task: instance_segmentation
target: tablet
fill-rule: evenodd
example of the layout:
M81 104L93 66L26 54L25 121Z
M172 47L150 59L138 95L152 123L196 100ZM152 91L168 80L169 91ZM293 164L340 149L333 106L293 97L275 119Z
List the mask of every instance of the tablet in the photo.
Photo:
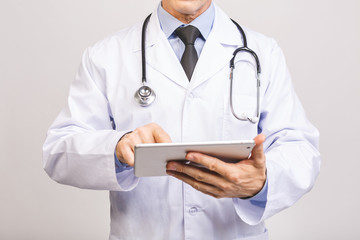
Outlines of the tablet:
M134 166L135 176L139 177L156 176L167 176L166 171L166 163L171 160L186 161L185 157L188 152L200 152L220 159L227 162L234 163L248 158L255 143L253 140L242 140L240 141L232 141L210 142L179 143L165 143L143 144L137 144L134 151L135 155L135 164Z

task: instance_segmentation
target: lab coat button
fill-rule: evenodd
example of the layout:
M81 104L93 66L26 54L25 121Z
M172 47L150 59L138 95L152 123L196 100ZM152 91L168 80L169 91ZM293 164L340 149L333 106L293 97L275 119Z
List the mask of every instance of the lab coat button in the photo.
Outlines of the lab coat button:
M198 213L198 209L195 207L193 207L189 209L189 211L190 215L194 215L192 216L196 215L197 211Z

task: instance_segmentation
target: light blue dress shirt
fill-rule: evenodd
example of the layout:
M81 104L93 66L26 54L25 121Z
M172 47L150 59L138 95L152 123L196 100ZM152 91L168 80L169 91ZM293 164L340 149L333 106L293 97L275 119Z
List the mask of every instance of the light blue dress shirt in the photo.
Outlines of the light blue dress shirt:
M161 4L159 4L157 11L161 29L162 29L169 42L177 57L180 61L183 53L185 49L185 45L180 39L174 32L178 27L184 27L190 25L197 27L201 33L201 37L197 38L194 45L199 57L207 38L211 32L215 16L215 10L213 2L208 9L189 24L185 24L177 19L162 8ZM265 208L266 203L267 199L268 185L267 180L262 190L256 195L250 199L251 203L259 207ZM126 164L120 162L115 153L116 174L131 167Z

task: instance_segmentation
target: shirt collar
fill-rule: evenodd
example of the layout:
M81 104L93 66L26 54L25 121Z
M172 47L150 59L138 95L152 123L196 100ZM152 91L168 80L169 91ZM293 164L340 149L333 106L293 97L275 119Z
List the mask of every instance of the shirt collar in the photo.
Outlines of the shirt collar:
M204 39L206 40L212 28L215 16L215 8L213 3L211 3L210 7L203 13L195 19L189 24L185 24L180 21L163 9L160 2L158 7L157 12L160 24L162 30L165 34L167 38L171 37L173 33L178 27L183 26L191 25L197 27L199 30Z

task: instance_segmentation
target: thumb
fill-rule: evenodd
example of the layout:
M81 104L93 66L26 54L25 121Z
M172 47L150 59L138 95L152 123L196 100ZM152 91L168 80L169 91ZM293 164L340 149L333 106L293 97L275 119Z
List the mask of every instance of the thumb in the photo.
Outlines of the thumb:
M256 162L257 162L261 163L265 161L265 156L263 148L263 142L264 142L266 138L264 134L259 134L254 138L255 144L256 144L252 150L251 155L251 159L252 159Z

